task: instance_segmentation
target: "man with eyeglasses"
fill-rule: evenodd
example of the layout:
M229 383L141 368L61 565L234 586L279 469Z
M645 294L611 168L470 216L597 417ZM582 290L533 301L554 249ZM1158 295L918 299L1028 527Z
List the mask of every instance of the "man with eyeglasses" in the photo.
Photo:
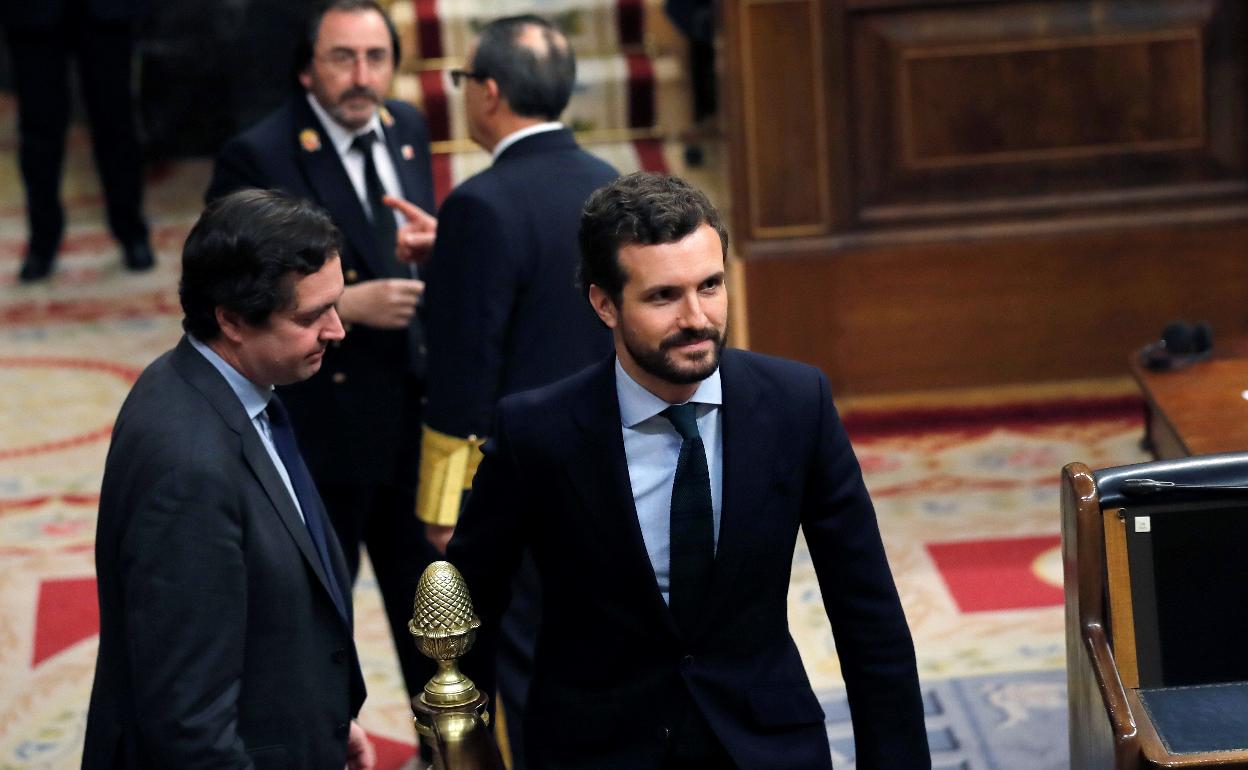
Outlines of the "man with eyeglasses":
M563 34L540 16L525 15L497 19L484 27L470 47L465 67L450 74L462 94L470 138L493 156L492 166L456 187L439 210L438 238L428 265L425 310L430 356L428 401L425 411L418 512L437 548L445 548L480 455L479 446L490 431L495 404L502 396L544 385L574 373L609 354L612 341L576 289L577 231L581 209L593 191L618 176L614 168L579 148L572 132L558 121L570 99L575 79L575 56ZM512 609L503 621L498 687L516 767L524 766L518 735L531 667L538 608L536 578L523 569L515 588Z
M366 545L377 578L409 694L417 695L433 671L432 664L418 653L406 628L419 576L434 554L412 513L417 475L425 360L424 330L416 309L424 287L411 262L420 261L432 244L437 222L428 213L434 204L428 132L424 118L411 104L385 99L399 58L399 41L392 23L376 0L331 0L314 12L301 55L298 79L303 91L261 122L230 141L219 154L207 196L210 201L240 187L278 188L325 207L344 236L341 264L345 288L336 308L348 333L328 348L319 374L282 390L304 455L343 548L353 581L358 571L361 544Z

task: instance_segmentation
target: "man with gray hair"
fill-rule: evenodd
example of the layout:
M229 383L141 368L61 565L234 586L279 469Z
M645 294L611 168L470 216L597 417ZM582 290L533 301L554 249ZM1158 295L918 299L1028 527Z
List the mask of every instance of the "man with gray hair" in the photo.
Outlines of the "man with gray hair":
M593 190L614 179L617 171L579 148L571 131L557 121L570 99L575 79L575 58L564 36L545 19L528 15L498 19L484 27L469 51L467 68L452 71L453 83L462 88L471 138L494 157L492 166L454 189L439 210L438 235L426 272L425 317L429 356L417 510L434 545L445 548L480 455L477 449L489 431L496 402L505 395L544 385L577 371L609 353L612 340L576 290L577 230L581 209ZM523 748L517 734L527 688L538 609L535 580L522 569L511 610L503 622L498 684L514 753Z

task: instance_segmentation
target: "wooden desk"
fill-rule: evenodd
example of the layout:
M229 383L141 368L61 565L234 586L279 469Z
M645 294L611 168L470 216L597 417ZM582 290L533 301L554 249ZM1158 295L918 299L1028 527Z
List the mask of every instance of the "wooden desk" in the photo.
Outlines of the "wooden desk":
M1248 357L1216 357L1176 371L1152 371L1144 369L1132 355L1131 370L1147 401L1146 436L1159 460L1198 454L1248 450L1248 386Z

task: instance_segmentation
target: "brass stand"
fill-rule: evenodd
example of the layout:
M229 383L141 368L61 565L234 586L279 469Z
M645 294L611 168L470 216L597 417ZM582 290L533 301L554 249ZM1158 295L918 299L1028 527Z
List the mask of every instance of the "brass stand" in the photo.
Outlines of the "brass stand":
M438 561L431 564L422 575L414 602L413 617L408 626L422 653L438 662L439 671L426 685L421 695L411 700L417 732L429 739L434 751L434 770L505 770L505 766L488 727L487 695L479 692L474 683L459 670L458 661L472 646L480 620L475 616L464 579L449 562Z
M436 770L504 770L505 766L488 726L487 708L488 696L479 693L474 701L457 708L428 706L419 698L412 698L415 725L419 733L429 739L434 749L433 766Z

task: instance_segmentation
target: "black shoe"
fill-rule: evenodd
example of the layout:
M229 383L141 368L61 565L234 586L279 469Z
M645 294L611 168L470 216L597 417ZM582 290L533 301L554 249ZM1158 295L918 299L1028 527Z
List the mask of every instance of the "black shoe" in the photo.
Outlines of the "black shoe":
M126 269L137 272L149 270L155 266L155 258L149 243L143 242L124 247L123 260Z
M29 250L24 259L18 275L19 282L30 283L45 279L51 274L54 264L54 255L39 254Z

